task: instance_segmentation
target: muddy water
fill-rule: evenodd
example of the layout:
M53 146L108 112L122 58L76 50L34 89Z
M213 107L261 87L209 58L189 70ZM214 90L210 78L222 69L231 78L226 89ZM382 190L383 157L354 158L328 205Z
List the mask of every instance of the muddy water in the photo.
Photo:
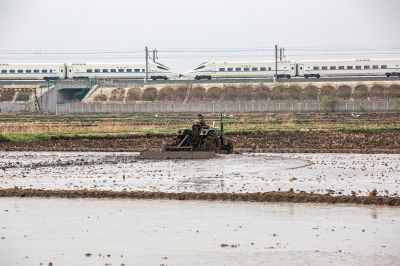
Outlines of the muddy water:
M288 204L232 203L216 202L120 200L82 200L2 198L0 202L0 265L46 265L50 262L56 265L133 265L229 265L397 265L400 258L400 208L367 207Z
M379 194L394 196L400 194L400 155L394 154L389 155L379 154L248 154L221 156L210 160L176 161L152 161L136 160L137 153L104 153L82 152L0 152L0 188L7 188L19 187L24 188L47 189L85 189L125 191L200 192L234 192L238 193L251 192L286 191L292 188L296 191L350 195L353 191L358 195L367 195L372 189L377 189Z

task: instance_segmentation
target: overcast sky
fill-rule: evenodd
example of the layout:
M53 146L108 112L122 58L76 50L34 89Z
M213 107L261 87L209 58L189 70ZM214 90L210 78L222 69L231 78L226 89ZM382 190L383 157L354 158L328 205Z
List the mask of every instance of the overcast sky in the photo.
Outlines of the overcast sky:
M222 55L234 55L219 53L163 53L162 50L213 49L240 49L273 48L275 43L288 49L287 54L298 55L291 48L301 47L307 48L370 47L391 52L390 47L400 47L399 16L400 0L242 0L204 0L200 1L186 0L154 0L150 1L126 0L0 0L0 50L25 51L37 51L35 55L30 54L21 56L2 51L0 55L0 62L43 60L51 62L92 61L143 61L138 56L144 57L143 53L133 54L103 54L87 55L65 54L47 55L48 50L55 50L65 52L104 50L116 51L123 50L143 50L146 45L160 50L160 61L178 70L183 71L207 60L220 59ZM261 51L258 59L270 59L271 51Z

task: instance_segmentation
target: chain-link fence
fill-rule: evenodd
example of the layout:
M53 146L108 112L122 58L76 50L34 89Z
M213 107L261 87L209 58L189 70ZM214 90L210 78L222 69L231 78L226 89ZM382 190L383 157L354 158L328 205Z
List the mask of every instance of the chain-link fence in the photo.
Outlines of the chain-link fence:
M56 112L60 114L100 113L168 113L179 112L183 113L194 112L276 112L313 112L330 111L345 112L376 111L394 111L400 108L398 101L394 100L385 100L383 101L336 101L329 103L321 101L263 101L213 102L196 102L184 103L162 102L142 102L120 103L80 103L58 104Z

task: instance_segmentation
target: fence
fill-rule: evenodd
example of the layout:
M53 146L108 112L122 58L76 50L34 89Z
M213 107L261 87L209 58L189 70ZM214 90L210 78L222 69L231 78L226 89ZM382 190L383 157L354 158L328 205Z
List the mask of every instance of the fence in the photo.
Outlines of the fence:
M24 102L0 102L0 113L4 113L23 112L33 112L36 110L35 107L34 103Z
M191 112L241 112L245 113L256 112L307 112L330 111L346 112L375 111L394 111L398 109L399 105L397 101L393 100L383 101L335 101L329 106L320 101L252 101L230 102L198 102L184 103L162 102L143 102L121 103L78 103L58 104L56 113L61 114L103 113L164 113L182 112L186 113Z

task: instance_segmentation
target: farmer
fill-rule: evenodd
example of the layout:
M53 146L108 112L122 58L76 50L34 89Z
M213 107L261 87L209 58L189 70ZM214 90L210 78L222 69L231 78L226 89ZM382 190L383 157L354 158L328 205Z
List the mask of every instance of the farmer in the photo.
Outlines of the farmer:
M208 127L204 120L204 118L202 114L200 112L198 115L197 113L197 118L195 122L196 125L200 125L202 127Z

